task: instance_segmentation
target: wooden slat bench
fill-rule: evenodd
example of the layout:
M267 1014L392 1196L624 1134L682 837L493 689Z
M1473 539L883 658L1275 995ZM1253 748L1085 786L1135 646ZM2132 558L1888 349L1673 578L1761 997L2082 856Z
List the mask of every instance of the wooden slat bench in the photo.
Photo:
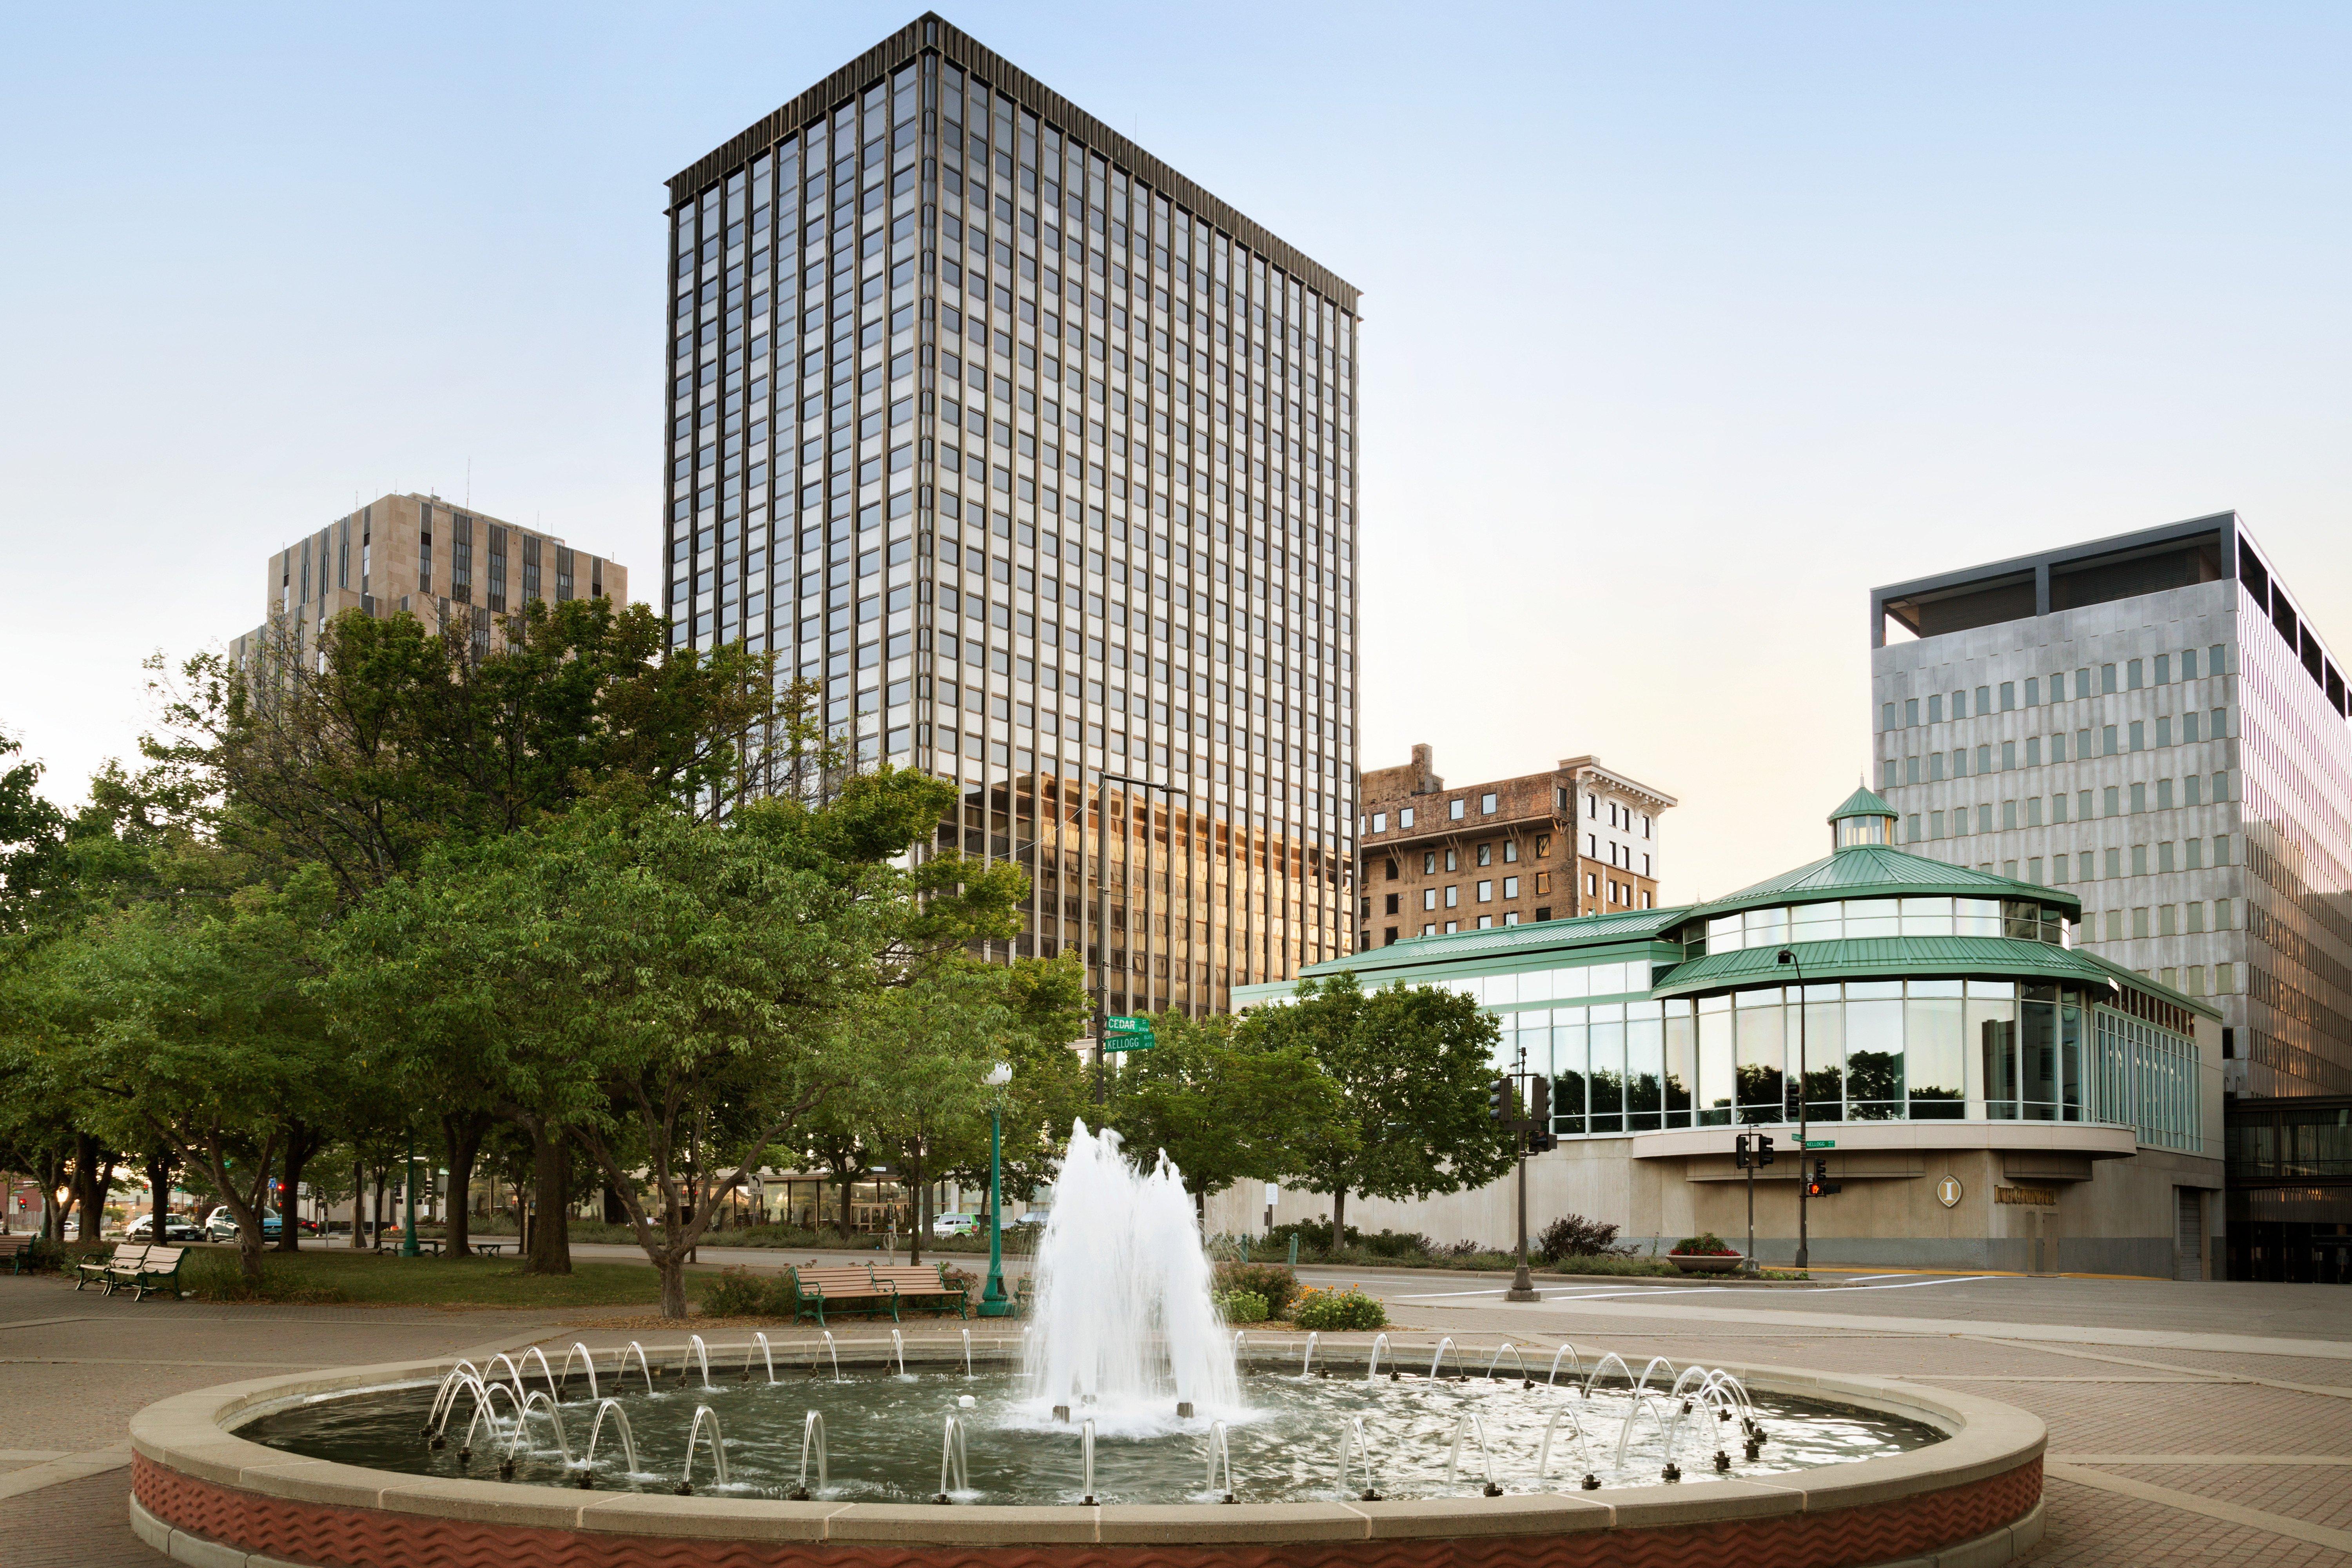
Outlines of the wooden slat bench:
M80 1260L72 1266L76 1278L74 1289L78 1292L89 1283L99 1283L106 1287L110 1272L119 1268L137 1268L152 1249L145 1244L119 1243L110 1256Z
M965 1288L949 1283L942 1266L904 1266L856 1264L793 1266L787 1270L795 1290L795 1318L813 1317L823 1327L828 1311L852 1311L876 1315L887 1310L894 1321L901 1321L901 1302L944 1310L951 1307L961 1316L968 1316Z
M178 1299L177 1278L185 1256L184 1248L159 1246L146 1248L144 1258L131 1265L111 1265L106 1271L106 1293L110 1295L116 1288L132 1289L135 1300L142 1300L148 1293L168 1293Z
M0 1257L9 1259L11 1275L25 1273L32 1262L30 1248L37 1238L30 1233L14 1233L0 1237Z

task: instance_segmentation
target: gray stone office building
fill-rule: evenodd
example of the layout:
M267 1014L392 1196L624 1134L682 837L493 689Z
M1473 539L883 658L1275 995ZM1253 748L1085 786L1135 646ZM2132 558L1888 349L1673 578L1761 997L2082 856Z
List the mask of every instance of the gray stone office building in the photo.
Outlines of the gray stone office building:
M2083 942L2111 961L2214 1003L2223 1015L2228 1089L2253 1096L2352 1091L2352 744L2342 668L2233 512L1874 589L1870 607L1878 787L1898 812L1906 849L2073 892L2084 900Z
M925 15L691 164L669 182L667 601L677 646L743 640L819 689L825 720L859 759L931 770L961 788L938 844L1023 865L1035 890L1015 952L1106 952L1111 1010L1222 1009L1232 988L1349 952L1353 929L1358 291L1342 279L936 16ZM1097 865L1096 810L1108 806L1110 845Z

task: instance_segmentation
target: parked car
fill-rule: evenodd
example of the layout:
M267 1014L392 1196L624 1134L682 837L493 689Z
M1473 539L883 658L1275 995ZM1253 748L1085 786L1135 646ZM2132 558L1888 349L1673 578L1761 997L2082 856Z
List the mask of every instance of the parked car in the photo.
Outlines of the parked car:
M979 1228L978 1217L972 1215L950 1212L935 1215L932 1226L934 1235L940 1237L973 1235Z
M167 1243L194 1242L205 1238L205 1233L197 1225L178 1215L167 1218L163 1234ZM153 1216L152 1211L134 1217L121 1233L122 1239L129 1241L149 1241L152 1235Z
M232 1241L237 1238L237 1226L234 1215L225 1205L211 1211L204 1225L205 1238L214 1241ZM274 1211L264 1215L262 1225L264 1241L274 1241L281 1236L283 1227L281 1216ZM298 1235L317 1235L319 1227L316 1222L301 1218L298 1223Z

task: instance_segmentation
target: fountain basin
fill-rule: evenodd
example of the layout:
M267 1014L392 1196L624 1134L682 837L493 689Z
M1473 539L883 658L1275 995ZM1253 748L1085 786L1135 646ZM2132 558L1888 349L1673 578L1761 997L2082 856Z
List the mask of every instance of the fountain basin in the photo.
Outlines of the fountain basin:
M671 1562L685 1548L698 1559L729 1564L924 1565L1182 1564L1187 1568L1270 1568L1276 1563L1540 1562L1576 1568L1659 1555L1782 1568L1849 1568L1927 1559L1955 1568L2004 1563L2039 1540L2043 1425L2030 1414L1971 1395L1906 1383L1769 1366L1729 1366L1758 1394L1827 1403L1925 1424L1944 1436L1905 1453L1767 1476L1568 1490L1366 1501L956 1505L834 1500L810 1501L568 1489L405 1473L304 1457L250 1441L235 1428L296 1401L439 1379L446 1362L393 1363L223 1385L161 1401L134 1417L133 1527L152 1544L185 1563L345 1568L381 1563L559 1561L586 1568ZM961 1351L908 1346L909 1364L944 1369ZM1321 1355L1362 1367L1363 1348L1325 1344Z

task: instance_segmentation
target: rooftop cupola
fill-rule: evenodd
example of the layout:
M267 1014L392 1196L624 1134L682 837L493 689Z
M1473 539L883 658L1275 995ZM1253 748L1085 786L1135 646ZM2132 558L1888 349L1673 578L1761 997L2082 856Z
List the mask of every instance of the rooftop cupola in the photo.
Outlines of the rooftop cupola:
M1860 787L1827 818L1832 829L1833 848L1839 850L1865 846L1893 846L1895 840L1896 813L1885 799L1866 787Z

